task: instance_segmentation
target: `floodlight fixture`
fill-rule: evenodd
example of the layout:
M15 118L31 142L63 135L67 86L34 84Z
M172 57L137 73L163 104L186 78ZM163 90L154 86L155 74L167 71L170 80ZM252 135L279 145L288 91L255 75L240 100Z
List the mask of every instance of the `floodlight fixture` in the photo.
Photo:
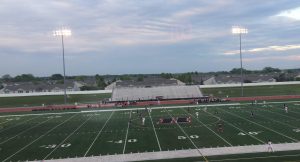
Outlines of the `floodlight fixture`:
M241 96L244 96L244 91L243 84L244 80L243 71L242 53L242 34L246 34L248 33L248 29L244 27L240 26L233 26L232 29L232 34L237 34L239 35L240 53L240 62L241 70L240 68L241 72L240 78L241 86Z
M68 103L67 102L66 86L66 76L65 72L66 74L65 70L66 72L65 67L65 58L64 54L65 56L64 43L64 36L71 36L72 34L71 30L66 28L62 28L58 30L54 30L53 32L53 36L57 36L61 37L62 48L63 62L63 66L64 82L64 104Z
M240 26L233 26L232 29L232 34L247 34L248 33L248 29Z
M53 31L53 36L71 36L72 34L71 30L69 29L64 28L62 29L61 29Z

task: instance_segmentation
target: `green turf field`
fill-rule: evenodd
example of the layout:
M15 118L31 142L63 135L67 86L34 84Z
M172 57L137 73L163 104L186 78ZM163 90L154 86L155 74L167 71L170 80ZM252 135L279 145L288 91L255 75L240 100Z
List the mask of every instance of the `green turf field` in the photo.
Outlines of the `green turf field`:
M65 96L61 95L53 96L36 96L16 97L0 97L0 108L3 107L13 107L32 106L40 106L43 104L48 105L59 104L63 104L64 102L64 97ZM106 93L102 94L84 94L68 95L67 102L70 104L74 104L75 102L80 103L90 103L88 102L96 103L102 99L111 97L111 93Z
M254 96L264 96L283 95L300 95L300 85L270 85L266 86L250 86L244 87L244 95L245 97ZM206 95L212 95L216 97L240 97L241 95L241 87L223 87L221 88L201 88L202 93Z
M288 102L289 110L288 114L282 108L283 103L254 105L249 104L241 105L229 105L225 106L211 105L205 110L205 106L198 106L193 108L181 107L152 109L151 113L143 108L139 110L133 109L116 111L116 109L111 111L77 112L68 111L55 114L45 114L33 115L27 114L16 116L1 115L0 120L0 161L15 161L53 159L72 157L85 157L111 154L127 154L141 152L153 152L173 150L181 150L185 149L226 147L264 144L269 138L274 144L279 143L294 143L300 140L300 106L299 102ZM264 156L283 154L275 151L275 153L249 154L234 156L211 156L202 157L200 153L198 158L188 158L184 160L190 161L217 160L236 158L250 158ZM159 118L184 117L189 117L193 118L191 123L173 124L158 124ZM223 123L224 131L220 133L217 129L217 123ZM288 160L292 160L299 159L299 156L290 156ZM146 118L144 127L139 114ZM299 154L299 152L287 152L286 155L294 155ZM251 111L255 113L251 117ZM197 119L196 114L197 111L199 115ZM131 117L131 124L128 123Z

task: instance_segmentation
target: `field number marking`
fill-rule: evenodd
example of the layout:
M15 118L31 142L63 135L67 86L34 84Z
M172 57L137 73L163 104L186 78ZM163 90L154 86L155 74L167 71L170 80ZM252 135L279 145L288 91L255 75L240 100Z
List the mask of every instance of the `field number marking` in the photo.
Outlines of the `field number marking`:
M20 118L18 117L16 118L9 118L5 120L7 121L20 120Z
M125 141L123 140L114 140L116 141L110 140L112 141L106 141L112 143L121 144ZM127 142L129 143L133 143L137 142L137 139L128 139Z
M259 131L255 132L253 131L251 132L244 133L242 132L238 133L238 135L243 135L241 136L250 135L257 135L263 131Z
M39 147L50 149L53 149L57 147L57 144L51 144L47 145L43 145ZM69 143L65 143L67 144L61 144L60 147L62 148L66 148L71 146L71 144Z
M101 115L99 113L96 113L92 114L88 114L82 116L88 117L92 116Z
M197 135L191 135L189 136L191 139L195 139L200 137ZM187 139L187 137L185 136L178 136L178 139L183 140Z
M300 133L300 128L296 128L298 129L293 129L294 132L299 133Z
M61 116L50 116L46 118L50 119L53 119L63 117Z

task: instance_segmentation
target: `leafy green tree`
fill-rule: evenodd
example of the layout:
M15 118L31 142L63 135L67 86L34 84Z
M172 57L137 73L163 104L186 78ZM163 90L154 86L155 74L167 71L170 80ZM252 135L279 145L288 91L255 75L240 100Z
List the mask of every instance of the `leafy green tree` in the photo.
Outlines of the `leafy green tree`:
M37 78L36 78L31 74L24 74L16 76L13 80L17 82L22 82L35 81L39 79Z
M184 73L177 76L178 81L179 80L187 84L193 84L192 79L192 73Z
M264 73L270 73L277 72L281 72L281 70L277 68L267 67L266 67L261 71Z
M82 86L81 88L80 86L80 91L85 91L92 90L96 90L99 88L92 86Z
M139 75L137 79L138 82L140 82L144 81L144 76L143 75Z
M108 85L105 83L105 81L103 77L97 74L95 77L96 79L97 87L100 89L106 89L104 88Z
M83 80L87 77L83 76L76 76L75 79L77 81L85 81Z
M132 80L132 78L128 75L122 75L120 78L120 80L124 81L125 80Z
M168 79L173 78L173 75L170 73L162 73L159 75L163 78Z
M53 80L63 80L63 76L60 74L54 74L52 75L51 75L50 79Z

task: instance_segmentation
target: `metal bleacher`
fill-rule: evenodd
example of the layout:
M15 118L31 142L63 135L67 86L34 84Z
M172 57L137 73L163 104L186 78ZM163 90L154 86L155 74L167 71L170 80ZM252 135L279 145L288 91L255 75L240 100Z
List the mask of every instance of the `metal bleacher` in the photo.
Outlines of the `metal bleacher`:
M113 90L112 97L112 101L125 101L150 100L154 100L158 98L159 97L163 99L177 99L192 98L196 98L203 97L203 96L198 86L159 86L161 87L141 88L134 87L130 88L116 88Z

